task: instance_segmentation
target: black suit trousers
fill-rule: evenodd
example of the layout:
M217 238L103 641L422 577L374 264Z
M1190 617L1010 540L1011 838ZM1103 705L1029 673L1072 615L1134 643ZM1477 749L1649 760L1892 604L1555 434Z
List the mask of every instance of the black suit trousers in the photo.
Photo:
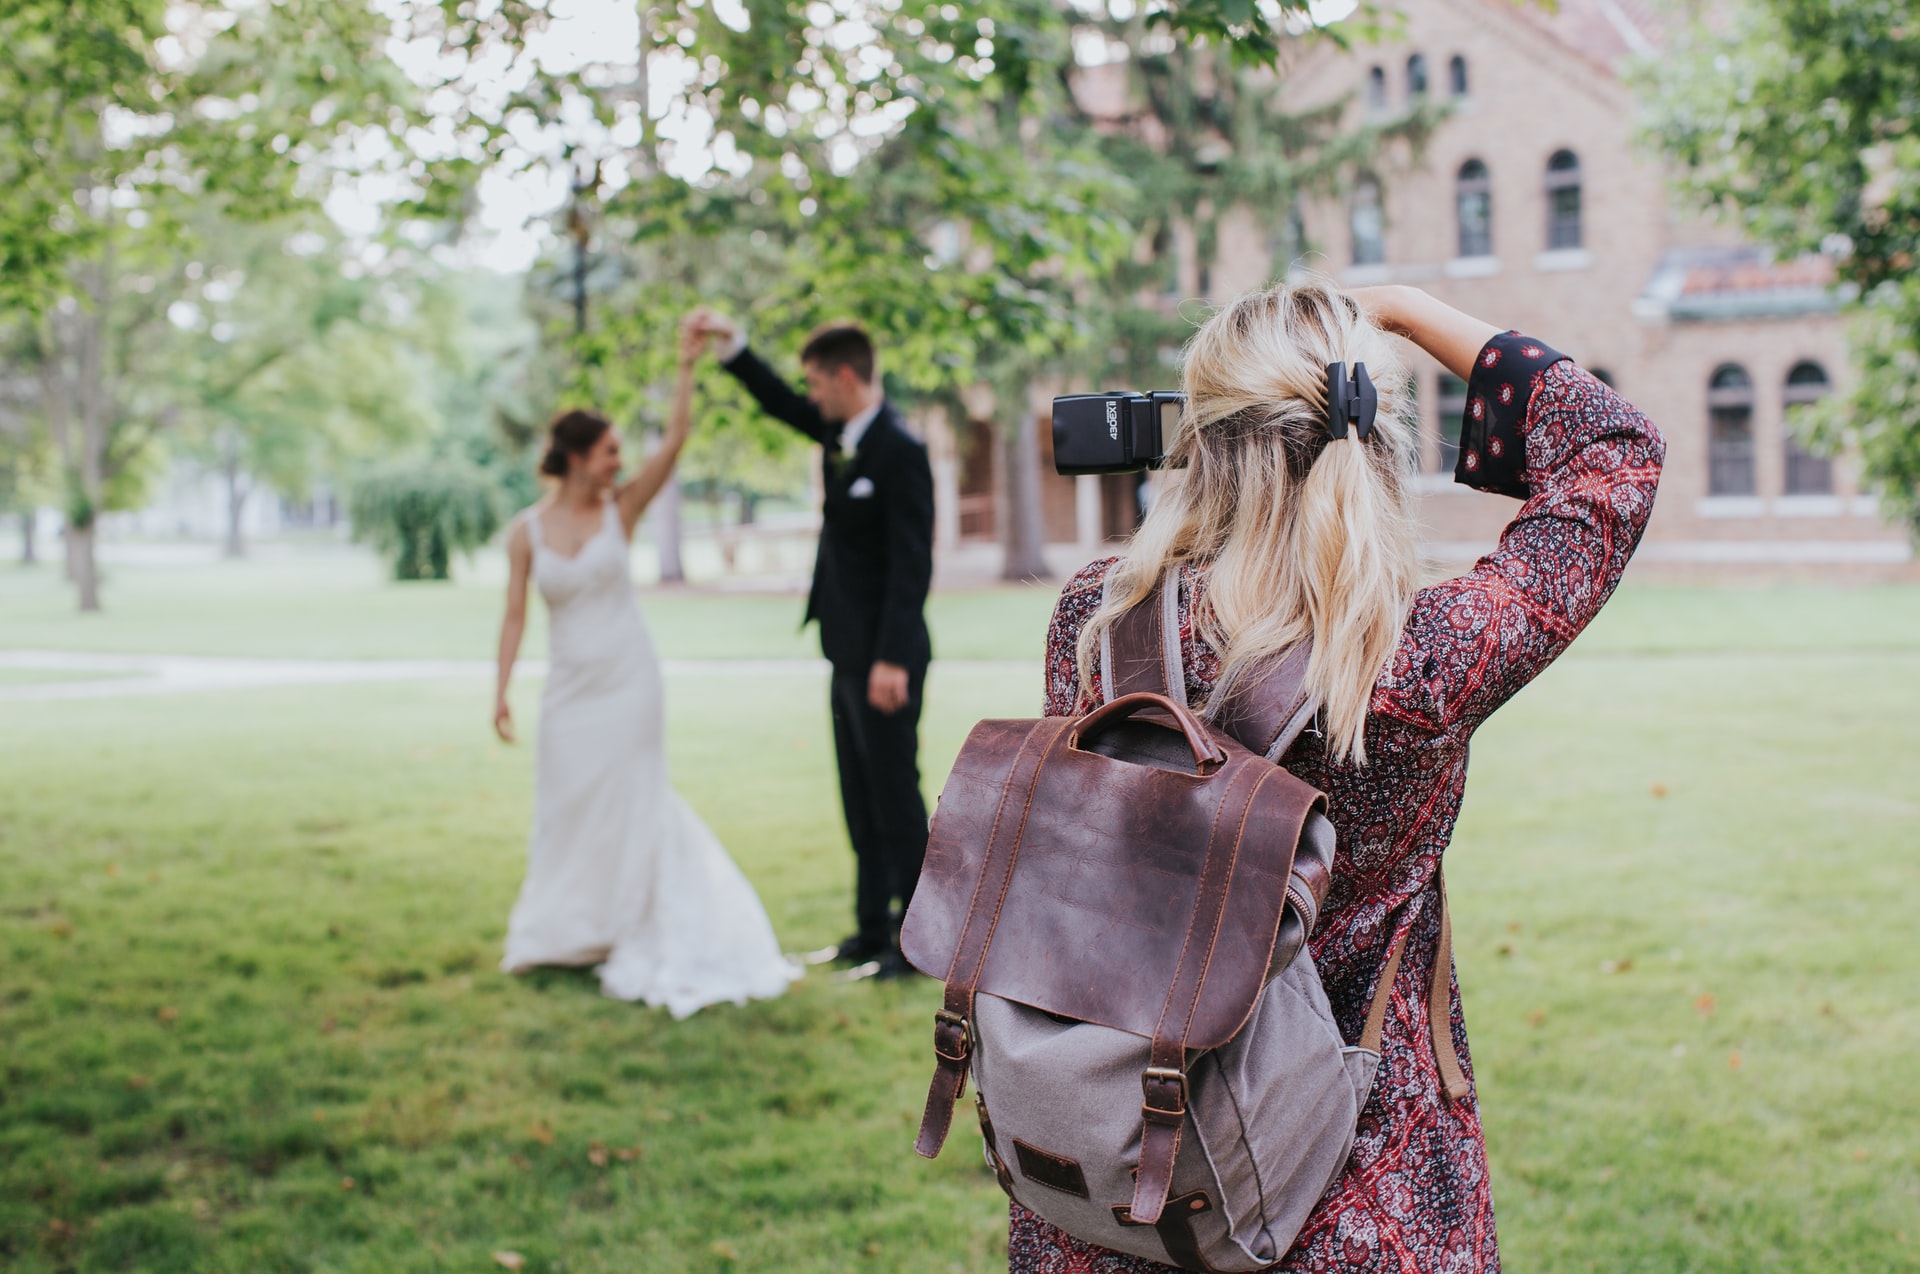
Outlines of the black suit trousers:
M831 680L831 711L844 811L856 860L855 912L859 935L870 941L892 944L895 905L903 913L918 880L928 839L928 824L917 761L917 733L925 676L924 668L910 672L910 703L892 715L881 713L867 702L869 669L834 671Z

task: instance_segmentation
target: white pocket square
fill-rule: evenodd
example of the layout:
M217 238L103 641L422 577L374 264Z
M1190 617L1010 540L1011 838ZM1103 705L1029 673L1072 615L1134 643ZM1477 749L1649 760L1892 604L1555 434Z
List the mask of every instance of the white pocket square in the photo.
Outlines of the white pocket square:
M848 497L856 499L872 498L876 487L870 478L862 476L855 479L848 489Z

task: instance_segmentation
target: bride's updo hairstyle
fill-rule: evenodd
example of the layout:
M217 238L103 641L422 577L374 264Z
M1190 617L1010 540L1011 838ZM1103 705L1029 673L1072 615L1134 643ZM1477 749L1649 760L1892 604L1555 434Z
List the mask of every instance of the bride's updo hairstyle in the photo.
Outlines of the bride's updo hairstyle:
M1418 578L1414 520L1406 482L1418 447L1412 383L1390 340L1341 290L1316 282L1245 295L1209 318L1186 348L1183 379L1188 402L1173 433L1157 499L1110 578L1107 599L1081 631L1077 653L1083 686L1090 686L1102 634L1176 563L1213 562L1195 624L1200 636L1222 657L1221 688L1247 663L1312 639L1307 688L1325 710L1328 757L1365 764L1364 727L1373 686L1398 643ZM1327 421L1327 365L1364 363L1379 395L1379 411L1371 435L1331 439Z
M571 457L586 454L611 427L608 420L596 412L582 409L574 409L562 413L554 418L548 426L548 443L539 467L541 475L562 479L568 475Z

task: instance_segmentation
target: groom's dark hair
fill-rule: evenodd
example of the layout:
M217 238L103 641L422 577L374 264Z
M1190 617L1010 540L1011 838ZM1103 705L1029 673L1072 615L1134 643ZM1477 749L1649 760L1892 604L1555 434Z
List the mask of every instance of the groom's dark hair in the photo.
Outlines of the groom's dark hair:
M809 336L801 351L801 363L813 363L830 373L842 366L851 368L861 382L870 384L874 377L876 358L873 342L863 328L854 323L832 323L816 328Z

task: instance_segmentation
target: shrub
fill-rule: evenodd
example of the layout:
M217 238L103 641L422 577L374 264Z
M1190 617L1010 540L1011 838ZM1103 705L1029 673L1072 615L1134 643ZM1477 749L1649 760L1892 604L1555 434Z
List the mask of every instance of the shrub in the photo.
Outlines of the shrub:
M356 538L367 540L393 562L396 580L444 580L449 578L449 563L454 552L470 552L489 541L502 523L498 486L469 463L457 461L416 461L399 463L369 472L353 485L349 508Z

